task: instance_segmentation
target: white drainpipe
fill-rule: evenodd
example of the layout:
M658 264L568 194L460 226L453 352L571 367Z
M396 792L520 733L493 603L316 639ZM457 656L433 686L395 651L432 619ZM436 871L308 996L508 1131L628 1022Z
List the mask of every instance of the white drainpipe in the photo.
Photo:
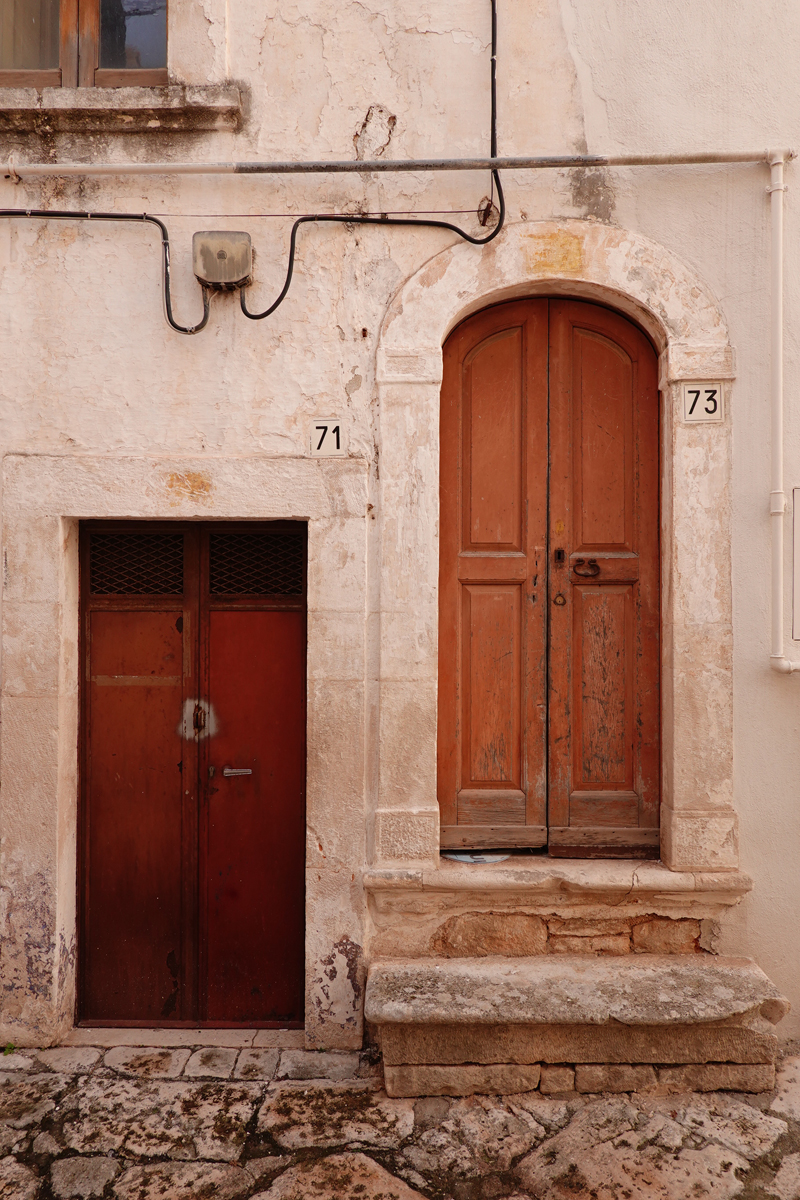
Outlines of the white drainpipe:
M785 151L770 151L769 158L771 172L770 193L771 215L771 479L770 504L771 526L771 639L770 662L772 669L787 674L800 669L800 662L789 660L784 654L784 518L786 506L783 477L783 211Z

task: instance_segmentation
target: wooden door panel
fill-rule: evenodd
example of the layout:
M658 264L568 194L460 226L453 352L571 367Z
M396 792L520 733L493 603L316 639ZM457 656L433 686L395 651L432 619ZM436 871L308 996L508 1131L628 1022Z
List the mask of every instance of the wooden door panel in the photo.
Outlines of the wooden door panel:
M438 790L444 845L541 845L546 839L545 564L547 492L547 301L500 305L465 321L445 345L441 417L441 483Z
M462 590L463 613L462 622L464 656L461 723L465 733L463 740L462 788L511 786L518 789L520 784L520 687L519 668L521 635L519 586L483 585L465 585Z
M597 789L632 790L632 762L629 748L632 744L633 674L631 626L633 605L630 587L592 587L582 584L572 587L574 670L572 792Z
M181 975L184 955L181 915L182 877L183 750L181 740L183 638L179 611L96 611L88 615L87 712L88 723L87 788L90 800L85 845L85 920L82 950L83 1014L89 1019L159 1020L182 1017ZM189 762L185 781L195 789Z
M214 720L212 736L204 743L206 768L213 768L209 789L203 877L206 881L207 1019L240 1022L302 1022L303 1013L305 806L305 613L296 611L211 611L209 635L209 698ZM225 777L225 768L252 771L250 775Z
M459 792L458 801L459 823L466 826L526 826L526 798L524 792L510 788L494 790L486 789L475 790L463 789Z
M611 854L655 852L658 820L659 667L658 414L655 354L643 334L619 315L580 301L552 301L550 307L550 631L549 846L552 854L584 855L593 845ZM648 830L625 840L625 830Z
M632 548L634 533L635 477L633 426L633 365L627 353L607 338L573 325L573 394L572 467L575 491L573 551L619 550Z
M523 330L519 327L512 327L482 341L465 360L462 420L463 435L464 491L462 502L463 550L487 549L502 550L522 550L522 516L524 509L524 473L523 418L524 391Z

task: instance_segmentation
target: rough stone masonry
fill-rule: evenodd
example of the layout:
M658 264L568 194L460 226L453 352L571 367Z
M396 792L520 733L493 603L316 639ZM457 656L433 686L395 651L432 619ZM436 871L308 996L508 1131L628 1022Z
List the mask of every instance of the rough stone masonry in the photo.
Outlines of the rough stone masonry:
M324 1200L650 1200L729 1200L792 1200L800 1195L800 1055L782 1059L774 1093L757 1096L728 1092L661 1094L653 1078L619 1066L585 1069L581 1077L552 1066L544 1090L491 1097L391 1099L384 1094L380 1065L371 1053L315 1052L253 1045L242 1047L70 1046L4 1054L0 1069L0 1199L5 1200Z

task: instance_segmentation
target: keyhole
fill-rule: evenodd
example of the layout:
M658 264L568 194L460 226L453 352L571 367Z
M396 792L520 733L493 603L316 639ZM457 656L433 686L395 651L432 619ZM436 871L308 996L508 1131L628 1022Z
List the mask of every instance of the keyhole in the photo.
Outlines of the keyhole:
M565 560L565 552L563 548L559 548L555 550L554 558L555 564L564 564Z

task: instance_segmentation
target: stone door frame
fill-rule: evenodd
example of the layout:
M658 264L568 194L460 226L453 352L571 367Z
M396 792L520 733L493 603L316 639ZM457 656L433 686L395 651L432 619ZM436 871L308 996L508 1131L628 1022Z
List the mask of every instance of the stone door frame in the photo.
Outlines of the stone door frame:
M364 749L365 743L366 534L369 491L368 459L166 457L8 454L3 458L3 520L4 556L0 838L0 978L3 982L0 1041L38 1047L60 1039L73 1024L75 1007L78 754L78 533L81 520L304 520L308 522L307 797L306 880L306 1044L348 1048L360 1044L363 985L363 904L359 881L366 854Z
M438 602L438 452L442 346L449 332L468 315L491 304L524 296L568 296L602 303L633 319L650 336L660 355L662 544L662 771L661 856L667 868L685 872L734 871L738 866L737 820L733 805L730 394L734 360L722 311L706 284L670 251L637 233L583 221L514 224L480 253L464 243L439 252L403 284L386 313L377 350L380 464L380 768L374 838L375 864L438 863L438 807L436 801L436 718ZM681 384L688 380L724 381L726 419L720 424L690 425L680 419Z

